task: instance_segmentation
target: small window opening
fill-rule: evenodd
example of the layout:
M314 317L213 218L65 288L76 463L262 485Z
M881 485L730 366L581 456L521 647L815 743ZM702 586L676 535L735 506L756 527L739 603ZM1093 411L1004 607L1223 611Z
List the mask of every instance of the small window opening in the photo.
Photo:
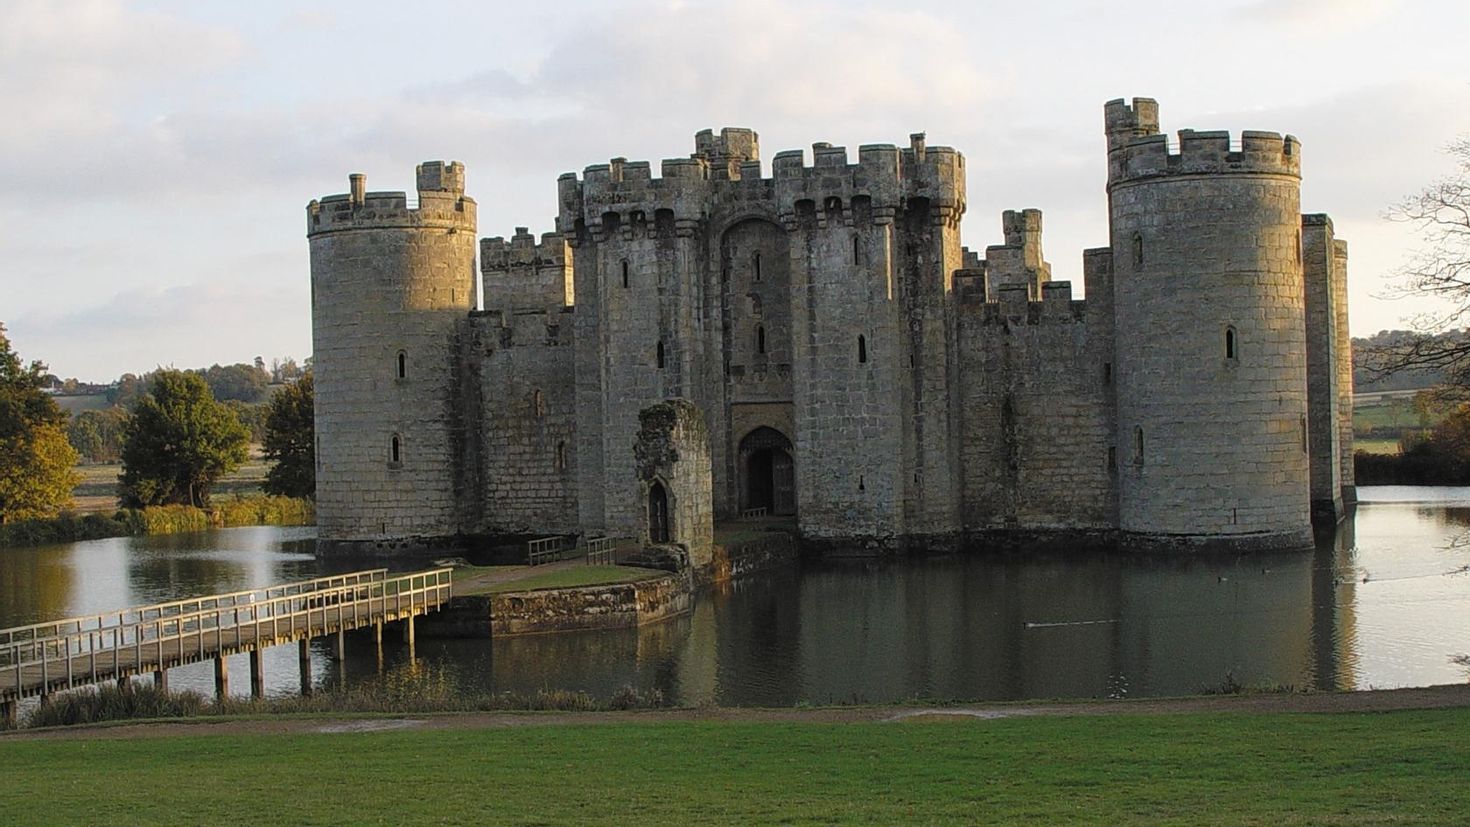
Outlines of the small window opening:
M559 441L556 446L555 453L555 469L559 471L565 470L567 466L566 453L566 445L565 441Z
M762 282L762 275L761 256L759 252L753 254L753 278L755 282Z
M863 263L860 237L855 233L852 240L852 261L854 265L859 265Z
M1144 462L1144 434L1141 426L1136 426L1134 430L1134 460L1135 464L1142 465Z
M1133 264L1135 268L1141 268L1144 264L1144 247L1143 238L1140 233L1134 233L1132 240L1132 254Z
M1304 453L1309 452L1308 441L1308 427L1305 415L1300 417L1300 434L1301 448Z
M859 480L858 491L865 491L865 480L864 476L860 475Z
M629 288L630 284L629 266L628 261L625 259L621 261L621 270L622 288Z
M1103 362L1103 381L1105 385L1111 384L1112 380L1112 366L1111 362Z
M401 440L399 435L395 434L391 437L390 448L390 461L395 464L401 463Z
M859 363L866 363L868 358L866 341L865 336L860 334L857 339L858 349L858 357Z
M756 342L757 352L760 354L766 354L766 335L764 326L757 326L756 335Z
M1116 471L1117 463L1117 450L1115 446L1109 446L1107 450L1107 463L1106 467L1109 472L1113 472Z
M665 346L663 342L659 341L656 347L656 364L657 368L662 369L665 367Z
M1237 334L1234 326L1227 326L1225 333L1225 358L1228 360L1236 360L1238 356L1237 343Z
M401 350L397 353L396 360L396 374L398 379L402 379L406 378L406 352Z
M543 392L539 389L535 389L532 396L534 415L538 417L543 417L546 412L546 407Z

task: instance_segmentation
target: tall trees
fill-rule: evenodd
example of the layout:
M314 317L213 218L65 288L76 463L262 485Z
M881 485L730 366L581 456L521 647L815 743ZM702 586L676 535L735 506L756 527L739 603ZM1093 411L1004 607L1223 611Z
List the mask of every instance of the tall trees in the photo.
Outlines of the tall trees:
M276 462L269 470L263 487L267 493L296 497L313 498L315 494L314 417L314 386L312 374L307 373L301 379L277 392L270 402L265 425L264 451L267 458Z
M12 348L0 323L0 523L16 520L52 516L69 503L77 478L71 467L76 463L76 453L68 443L65 431L66 416L42 389L46 381L45 366L36 360L25 366Z
M123 506L134 507L174 503L207 507L212 484L222 475L239 466L247 457L248 432L229 409L214 400L204 379L196 373L162 369L154 374L148 394L139 401L125 430L119 493Z

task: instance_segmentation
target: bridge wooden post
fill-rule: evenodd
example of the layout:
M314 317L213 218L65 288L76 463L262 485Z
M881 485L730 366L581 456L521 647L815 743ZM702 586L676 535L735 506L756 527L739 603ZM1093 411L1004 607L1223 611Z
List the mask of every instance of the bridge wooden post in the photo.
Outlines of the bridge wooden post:
M407 644L409 651L409 660L412 661L416 659L415 642L415 620L414 615L410 613L404 622L404 639Z
M156 690L161 693L168 693L169 689L167 669L159 669L153 673L153 683Z
M384 669L383 632L383 622L380 619L373 624L376 651L377 672L382 673Z
M298 656L300 672L301 694L306 697L312 694L311 657L310 653L309 638L301 638L298 642Z
M0 728L15 728L18 722L17 708L19 704L15 701L0 701Z
M214 667L214 675L216 696L218 700L222 700L227 699L229 692L228 665L224 655L218 655L213 659Z
M336 661L336 665L339 691L346 688L346 667L345 630L339 627L335 636L334 653Z
M252 698L259 700L265 698L265 689L263 655L263 649L257 647L250 652L250 671L251 693Z

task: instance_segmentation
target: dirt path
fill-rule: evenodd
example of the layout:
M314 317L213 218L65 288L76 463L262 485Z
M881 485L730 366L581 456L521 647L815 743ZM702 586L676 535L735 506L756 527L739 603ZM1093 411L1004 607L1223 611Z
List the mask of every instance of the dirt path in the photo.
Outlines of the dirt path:
M1027 716L1049 716L1217 713L1225 714L1377 712L1470 707L1470 683L1423 688L1311 694L1271 694L1109 701L983 704L940 707L881 706L773 709L763 708L689 708L644 711L555 713L550 712L459 713L416 716L355 718L330 716L225 720L203 718L179 721L63 728L0 734L0 745L9 740L173 737L183 735L327 734L412 729L435 730L544 726L584 726L615 723L657 724L671 722L882 723L953 718L957 720L988 720Z

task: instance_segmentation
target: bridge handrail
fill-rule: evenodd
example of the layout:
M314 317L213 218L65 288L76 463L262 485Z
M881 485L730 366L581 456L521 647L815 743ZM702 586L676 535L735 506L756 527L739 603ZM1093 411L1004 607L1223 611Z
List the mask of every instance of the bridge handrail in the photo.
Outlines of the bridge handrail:
M452 569L443 568L385 578L377 576L385 571L362 572L363 578L341 575L261 590L276 595L257 601L219 605L178 614L141 617L131 624L82 629L54 637L22 640L0 645L0 670L14 670L16 691L20 690L24 669L39 666L45 682L49 665L64 666L68 687L74 683L72 659L92 655L88 671L95 672L99 655L112 654L112 667L116 673L122 649L135 648L139 663L146 647L154 650L161 662L165 643L189 637L197 639L201 659L205 653L204 632L216 630L215 645L219 646L225 630L251 625L257 644L262 640L260 624L271 620L271 638L279 637L282 621L292 621L284 627L294 635L294 620L305 614L309 628L312 616L319 613L324 629L334 618L340 628L349 611L354 622L374 612L396 612L446 603L452 592ZM316 584L326 580L348 581L333 587L288 593L288 587ZM160 605L170 606L210 601L219 594L193 600ZM122 613L107 613L107 618Z
M171 608L182 614L184 606L197 606L203 610L203 603L229 600L231 606L236 605L243 599L248 603L270 598L273 593L286 594L311 593L349 583L376 582L386 580L387 569L372 569L247 590L209 595L61 619L0 630L0 648L23 642L37 642L82 631L102 631L113 627L105 624L114 617L118 618L117 626L128 625L125 616L136 615L140 621L148 618L149 612L161 617ZM99 625L93 626L83 625L94 621ZM31 633L28 637L20 638L23 633ZM38 634L49 630L48 634Z

